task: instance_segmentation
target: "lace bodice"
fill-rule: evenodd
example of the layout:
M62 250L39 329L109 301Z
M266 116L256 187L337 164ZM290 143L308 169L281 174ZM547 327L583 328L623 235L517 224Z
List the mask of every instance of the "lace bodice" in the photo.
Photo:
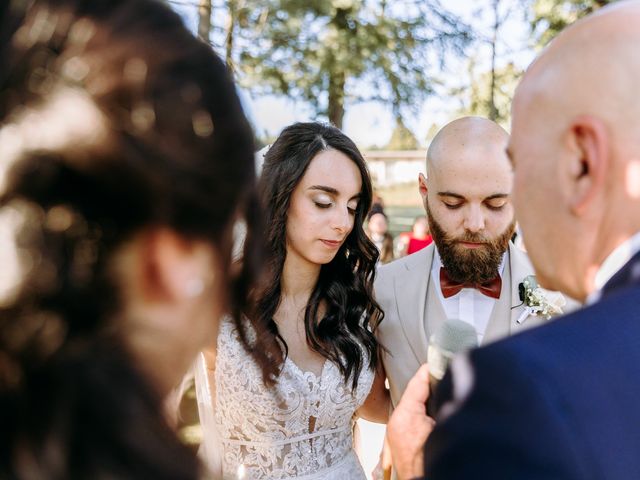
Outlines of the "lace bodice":
M364 474L353 449L352 432L355 412L363 403L371 387L374 373L366 367L361 373L356 391L346 385L338 369L332 362L326 361L320 375L301 371L290 359L286 360L277 385L271 388L264 387L261 371L242 347L234 325L227 321L222 324L218 339L218 347L215 368L215 386L212 390L215 426L223 452L221 463L224 478L269 479L295 478L300 479L365 479Z

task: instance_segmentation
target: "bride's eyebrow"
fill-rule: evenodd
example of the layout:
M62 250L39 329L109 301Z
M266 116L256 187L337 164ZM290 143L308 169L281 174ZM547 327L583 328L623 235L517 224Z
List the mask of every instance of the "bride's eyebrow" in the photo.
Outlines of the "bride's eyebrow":
M336 195L340 194L338 190L332 187L321 185L314 185L310 187L309 186L309 190L318 190L335 195Z
M340 193L338 190L332 187L321 185L314 185L310 187L307 189L312 190L318 190L335 195L339 195ZM358 193L352 196L349 200L354 200L358 199L359 200L361 196L361 195L360 191Z

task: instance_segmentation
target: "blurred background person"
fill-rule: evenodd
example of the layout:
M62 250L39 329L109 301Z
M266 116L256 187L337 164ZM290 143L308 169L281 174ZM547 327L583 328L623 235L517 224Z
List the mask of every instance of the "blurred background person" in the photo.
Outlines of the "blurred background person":
M228 311L235 320L257 271L260 248L255 239L258 211L251 130L224 65L205 44L195 39L167 6L152 0L40 0L2 2L0 13L0 221L5 237L3 254L18 260L16 275L0 289L0 478L95 478L196 479L201 473L196 457L180 443L163 414L163 399L180 379L199 351L216 337L219 316ZM246 249L242 266L231 268L233 226L240 219L247 227Z
M378 344L373 334L383 314L373 298L373 280L378 252L363 230L363 221L371 203L372 187L364 160L354 143L337 128L317 123L298 123L284 129L265 156L260 186L267 226L268 274L265 282L255 295L252 309L248 312L249 348L263 362L259 363L247 356L242 337L235 324L224 321L216 345L206 351L196 369L196 383L204 430L203 451L212 469L226 478L364 479L365 475L354 450L352 431L358 416L384 424L388 418L389 400L379 359ZM262 339L263 349L255 345L255 339Z
M407 247L407 254L412 254L422 249L431 244L433 240L429 228L428 221L425 215L416 218L413 225L412 230Z
M372 195L372 199L371 210L382 211L384 211L385 205L384 199L383 198L378 192L374 190Z
M366 233L379 251L379 259L380 263L385 264L391 262L394 258L394 241L392 236L388 229L388 219L382 208L378 206L372 208L367 217L367 222Z
M411 232L402 233L398 236L396 248L397 256L400 257L414 253L422 249L431 244L433 240L429 228L428 221L426 216L418 216L414 221Z

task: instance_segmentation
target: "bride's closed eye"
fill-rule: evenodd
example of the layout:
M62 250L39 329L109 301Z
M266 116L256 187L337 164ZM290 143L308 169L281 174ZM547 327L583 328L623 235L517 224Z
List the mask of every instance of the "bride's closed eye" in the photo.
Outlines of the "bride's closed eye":
M316 195L311 198L316 207L322 209L327 209L331 207L334 203L332 198L327 195L321 195L323 194L319 195Z

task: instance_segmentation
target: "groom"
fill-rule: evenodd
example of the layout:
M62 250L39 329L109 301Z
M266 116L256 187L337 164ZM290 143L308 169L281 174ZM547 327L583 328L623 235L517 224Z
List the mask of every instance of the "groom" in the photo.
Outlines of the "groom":
M511 195L513 176L511 166L505 152L509 135L496 123L480 117L465 117L449 123L434 137L427 154L427 177L420 175L419 185L434 242L423 250L382 267L379 271L375 287L376 297L386 315L376 334L387 350L383 357L393 405L397 404L408 382L421 364L426 363L429 338L446 319L460 319L474 326L480 346L544 322L546 317L529 315L519 296L519 285L533 270L526 255L510 242L515 226Z

